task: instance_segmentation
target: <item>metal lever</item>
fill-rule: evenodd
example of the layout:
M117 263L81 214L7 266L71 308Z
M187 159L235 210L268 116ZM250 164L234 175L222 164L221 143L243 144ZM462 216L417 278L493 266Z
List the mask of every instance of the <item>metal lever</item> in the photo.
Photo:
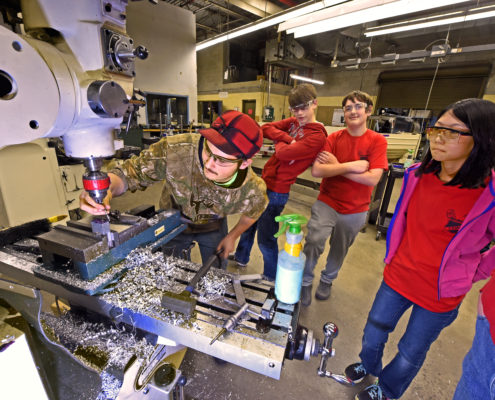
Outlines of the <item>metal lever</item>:
M126 135L128 134L134 115L140 107L141 107L147 104L144 100L138 100L133 94L133 97L129 100L127 102L129 105L128 109L129 111L126 127L125 134Z
M318 376L331 378L344 385L350 386L355 384L344 375L336 374L326 370L326 365L329 357L333 357L335 354L335 350L336 349L332 348L333 341L338 335L338 328L333 322L328 322L323 326L323 330L325 338L324 341L319 350L321 354L321 358L319 367L317 371Z
M142 60L146 59L148 57L149 53L148 49L147 49L143 46L137 46L135 49L131 50L127 49L126 47L122 47L118 48L115 55L119 61L121 61L125 62L131 60L132 60L137 57L138 58Z
M173 398L179 400L185 400L186 398L185 399L184 387L187 382L187 378L183 375L181 375L179 379L175 388L175 392Z
M246 310L246 312L250 314L252 316L259 319L260 318L265 318L261 315L263 314L258 313L250 308L248 307ZM240 306L239 305L236 301L232 300L229 298L226 297L222 299L225 303L236 306Z
M236 297L237 302L239 306L242 306L246 301L245 297L241 284L242 281L254 281L263 279L261 274L243 275L239 275L235 274L232 280L232 282L233 286Z
M244 303L235 314L234 314L227 319L219 333L214 337L210 343L211 346L218 338L219 338L228 331L232 331L240 320L246 311L248 307L248 303Z

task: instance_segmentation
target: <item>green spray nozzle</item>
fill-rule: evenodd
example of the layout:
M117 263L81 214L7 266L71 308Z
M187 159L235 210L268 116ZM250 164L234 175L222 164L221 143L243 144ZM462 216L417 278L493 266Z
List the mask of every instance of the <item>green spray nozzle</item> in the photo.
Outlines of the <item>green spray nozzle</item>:
M280 230L273 236L277 238L285 232L288 225L289 229L289 233L298 234L301 232L301 225L308 223L307 218L301 215L297 214L288 214L284 215L276 216L275 219L276 222L283 222Z

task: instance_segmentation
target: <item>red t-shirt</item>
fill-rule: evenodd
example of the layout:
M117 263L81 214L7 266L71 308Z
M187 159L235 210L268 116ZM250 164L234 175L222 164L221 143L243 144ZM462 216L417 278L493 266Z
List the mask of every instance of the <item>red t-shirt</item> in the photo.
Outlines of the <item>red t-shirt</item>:
M369 169L382 169L386 170L388 167L388 162L386 154L387 144L385 137L378 133L368 129L364 134L358 137L351 136L346 129L332 133L328 138L322 150L332 153L337 159L341 163L360 160L367 160L369 163ZM364 185L353 181L341 176L336 176L323 179L320 186L320 192L318 199L331 207L341 214L352 214L367 211L370 203L373 187Z
M483 308L483 312L488 320L490 325L490 329L492 340L495 346L495 268L492 273L492 276L488 283L482 288L481 293L482 291L481 297Z
M422 175L411 197L407 210L406 228L398 249L390 263L385 267L384 280L393 289L416 304L432 312L446 312L456 308L465 295L455 297L438 299L438 284L439 270L443 255L447 246L459 229L465 218L482 192L484 188L470 189L461 189L456 186L445 186L441 180L434 174L430 173Z

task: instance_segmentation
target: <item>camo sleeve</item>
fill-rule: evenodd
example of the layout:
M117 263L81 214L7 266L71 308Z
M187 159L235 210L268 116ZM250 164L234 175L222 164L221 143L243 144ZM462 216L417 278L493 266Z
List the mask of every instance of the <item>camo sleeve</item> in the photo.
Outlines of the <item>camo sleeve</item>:
M246 207L245 208L246 210L242 214L246 216L257 220L261 215L264 211L268 204L268 198L266 192L266 186L265 182L251 171L250 176L249 182L245 186L245 193L243 193L242 200Z
M114 173L124 180L127 189L134 193L137 189L142 190L153 184L166 178L166 174L167 160L166 156L167 148L167 138L163 138L159 142L152 144L149 148L144 150L137 156L133 156L129 159L121 163L113 162L109 165L109 172Z

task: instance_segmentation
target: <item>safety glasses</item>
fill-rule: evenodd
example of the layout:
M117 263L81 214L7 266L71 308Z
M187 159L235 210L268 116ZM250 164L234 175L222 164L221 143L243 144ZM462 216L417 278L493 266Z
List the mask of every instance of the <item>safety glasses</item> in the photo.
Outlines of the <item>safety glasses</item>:
M343 107L344 112L352 112L354 108L354 110L359 111L365 109L367 105L364 103L354 103L356 104L345 105L347 106Z
M307 111L309 108L314 102L314 100L312 100L305 103L294 106L289 106L289 110L293 113L297 112L298 111Z
M443 127L439 127L433 126L435 127L430 127L426 128L425 132L427 137L430 141L435 139L439 136L445 140L451 142L458 141L460 136L472 136L472 132L465 132L449 128Z
M220 167L228 167L234 164L239 165L244 161L241 159L229 159L212 153L212 152L208 145L208 141L204 139L204 145L203 150L206 156L205 158L204 156L204 163L205 163L211 158L213 158L214 162Z

